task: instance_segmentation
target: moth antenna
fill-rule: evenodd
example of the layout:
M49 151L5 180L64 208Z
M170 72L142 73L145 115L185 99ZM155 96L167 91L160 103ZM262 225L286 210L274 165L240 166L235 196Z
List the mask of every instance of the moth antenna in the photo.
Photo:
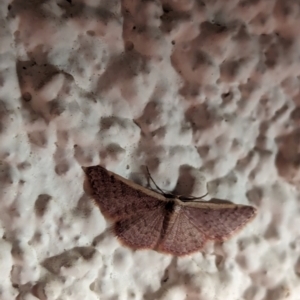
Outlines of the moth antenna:
M160 186L159 188L158 186L153 179L147 166L146 165L146 169L149 177L154 184L157 189L164 195L165 193L161 190Z

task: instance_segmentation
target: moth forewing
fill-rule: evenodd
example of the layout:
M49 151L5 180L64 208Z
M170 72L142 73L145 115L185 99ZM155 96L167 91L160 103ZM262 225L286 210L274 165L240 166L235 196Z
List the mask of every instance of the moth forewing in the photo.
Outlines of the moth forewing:
M188 217L191 223L201 231L205 233L205 234L209 240L213 240L224 241L236 233L255 217L257 211L254 207L245 205L239 205L231 203L222 204L216 203L202 202L200 203L190 203L190 205L183 204L182 206L185 213Z
M161 194L155 191L151 190L136 183L119 175L100 166L96 166L102 169L103 171L107 173L107 176L111 176L117 181L122 182L126 185L145 194L147 194L148 196L155 197L157 200L166 201L168 200ZM92 167L82 167L85 173L87 174L88 169Z

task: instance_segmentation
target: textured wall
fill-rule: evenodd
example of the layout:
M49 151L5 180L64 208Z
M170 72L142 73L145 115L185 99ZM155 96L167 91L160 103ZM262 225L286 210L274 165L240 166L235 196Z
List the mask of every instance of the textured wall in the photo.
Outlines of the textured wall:
M0 300L7 300L145 299L188 300L300 300L300 284L300 195L298 187L300 179L300 93L299 89L300 61L300 3L293 0L230 1L166 0L149 1L143 0L55 0L1 0L0 5L0 283ZM148 250L135 252L122 246L110 232L108 223L83 189L84 175L81 167L98 164L146 187L147 183L143 165L148 166L156 183L163 189L184 194L202 195L208 190L209 196L255 206L259 210L256 219L234 238L223 244L210 244L203 251L184 258L178 258Z

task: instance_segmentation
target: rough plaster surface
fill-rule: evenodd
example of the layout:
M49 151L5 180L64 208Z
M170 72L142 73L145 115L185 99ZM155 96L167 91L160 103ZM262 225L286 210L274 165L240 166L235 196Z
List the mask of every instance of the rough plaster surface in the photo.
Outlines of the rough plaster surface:
M175 300L300 300L300 195L298 186L300 181L300 82L300 4L295 0L220 1L176 0L101 0L17 0L13 1L1 0L0 8L0 300L7 300L97 300L154 299ZM202 252L183 258L176 258L151 251L132 251L121 246L107 229L109 225L83 190L84 176L81 167L98 164L145 186L147 181L142 166L147 165L160 188L195 195L205 194L207 186L209 196L227 199L237 203L254 205L259 211L257 218L233 239L223 244L210 245Z

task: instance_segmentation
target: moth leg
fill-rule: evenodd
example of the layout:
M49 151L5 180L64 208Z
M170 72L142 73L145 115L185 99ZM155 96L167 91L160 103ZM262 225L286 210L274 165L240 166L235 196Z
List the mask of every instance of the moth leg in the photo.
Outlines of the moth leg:
M165 194L165 191L164 193L160 187L158 187L158 186L153 179L147 166L146 165L146 169L149 177L154 184L157 189L163 194Z

